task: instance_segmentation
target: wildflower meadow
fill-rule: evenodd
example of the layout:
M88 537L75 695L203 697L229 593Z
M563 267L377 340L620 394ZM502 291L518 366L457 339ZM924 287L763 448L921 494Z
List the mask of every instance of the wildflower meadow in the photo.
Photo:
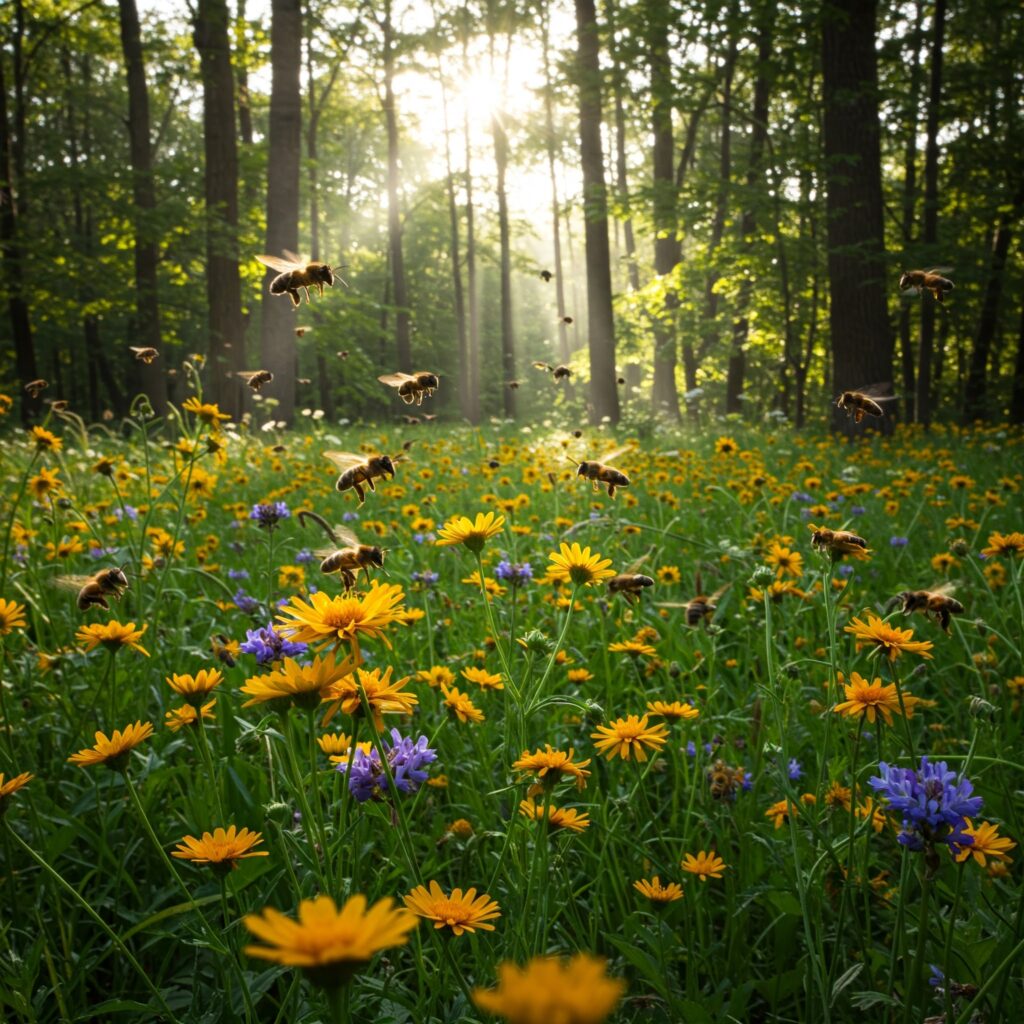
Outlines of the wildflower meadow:
M1024 598L1021 435L996 428L905 430L850 445L778 429L608 437L601 430L417 428L354 431L310 418L305 432L252 432L203 399L194 367L195 395L159 422L138 405L120 433L53 409L42 425L4 437L0 614L0 1018L12 1021L485 1022L520 1024L758 1021L992 1022L1013 1020L1023 1004L1024 900L1020 876ZM323 452L402 455L359 504ZM609 498L568 461L598 460L613 447L630 484ZM347 579L320 566L353 535L383 563L362 560Z

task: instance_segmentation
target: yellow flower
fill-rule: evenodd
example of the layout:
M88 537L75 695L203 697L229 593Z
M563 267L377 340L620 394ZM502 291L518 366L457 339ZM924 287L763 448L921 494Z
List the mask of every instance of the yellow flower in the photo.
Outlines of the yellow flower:
M443 683L441 689L444 696L443 704L455 718L464 723L484 721L485 717L483 712L474 705L468 694L462 692L457 688L450 688Z
M346 754L351 746L351 736L343 733L326 733L317 738L318 745L323 752L333 758L333 757Z
M525 749L520 758L513 763L513 768L519 771L536 774L539 779L549 786L554 786L562 777L572 777L579 791L585 788L587 778L592 774L584 769L591 763L590 759L580 762L573 762L574 748L569 748L568 752L556 751L547 743L544 752L539 749L532 754Z
M123 646L130 647L149 657L148 653L138 642L149 627L145 624L140 630L136 630L134 622L123 625L114 620L104 624L95 623L80 627L76 634L76 640L83 645L85 651L90 652L102 644L112 651L116 651Z
M605 972L605 960L586 953L578 953L567 961L544 957L535 957L522 967L510 962L502 963L498 969L498 987L492 990L476 989L472 994L477 1008L501 1017L509 1024L601 1024L611 1015L626 988L624 980L609 978Z
M454 889L449 897L435 881L429 882L429 890L423 886L417 886L403 898L406 907L417 916L433 921L435 929L450 928L455 937L467 932L472 933L479 929L493 932L494 926L488 922L500 916L499 904L486 894L477 897L475 888L468 889L465 893L459 888Z
M193 414L202 422L218 430L221 422L229 420L230 416L221 412L216 404L202 403L197 397L193 396L186 400L182 405L182 409Z
M353 671L354 658L345 658L340 664L335 661L335 654L332 652L324 656L316 656L312 664L304 665L291 658L285 658L282 666L265 675L253 677L247 680L241 691L250 696L244 707L275 700L287 700L302 708L313 708L333 694L333 686Z
M602 559L599 553L591 554L591 547L582 548L575 542L571 545L562 542L559 552L552 552L549 556L550 562L546 574L547 578L564 582L571 582L576 585L596 585L615 575L614 570L610 568L612 559Z
M770 817L774 819L774 828L778 830L792 817L797 816L798 812L797 806L787 799L783 799L775 803L764 812L765 817Z
M655 875L651 880L641 879L633 883L635 889L642 895L652 902L663 904L683 898L683 891L679 883L671 882L664 886L661 884L659 876Z
M547 827L549 831L564 829L574 832L579 833L589 827L590 821L587 813L579 813L575 808L558 808L549 804L547 819ZM521 815L534 821L544 822L544 804L531 800L522 800L519 806Z
M238 866L237 862L242 859L269 855L267 851L256 851L252 848L262 843L261 832L250 832L247 827L236 832L236 828L233 824L226 831L221 827L215 828L214 833L204 832L201 839L186 835L171 855L176 858L190 860L197 864L209 864L216 874L226 874Z
M881 678L876 678L870 683L854 671L851 675L851 684L843 684L847 700L835 706L833 712L852 717L860 715L866 717L868 722L873 724L876 719L876 713L881 713L886 725L892 725L892 715L902 715L896 684L883 685ZM914 705L919 699L904 693L903 702L907 718L912 717Z
M504 690L504 683L500 674L491 673L483 669L474 667L470 667L462 670L462 676L468 681L477 684L481 689L486 690L490 689L499 690Z
M504 517L493 512L478 513L473 521L464 516L455 516L439 529L439 536L435 543L440 546L463 544L472 552L479 553L488 539L501 532L505 521Z
M203 705L198 709L190 704L186 704L179 708L170 710L165 713L165 725L173 731L177 732L184 727L198 725L201 720L205 719L214 720L214 715L212 710L216 703L216 698Z
M632 657L651 657L656 655L656 650L652 645L634 640L629 640L622 642L615 642L609 645L608 652L617 653L625 653Z
M674 565L665 565L659 567L656 574L660 582L667 584L676 584L681 582L681 573L678 567Z
M34 778L34 774L26 772L12 778L5 782L4 779L4 773L0 772L0 816L2 816L6 810L8 805L8 797L12 795Z
M308 643L321 646L339 641L348 642L355 651L362 636L371 639L381 638L390 647L383 630L400 620L405 611L401 604L405 594L399 584L382 584L374 580L369 591L362 596L338 596L333 598L323 592L312 593L309 604L295 596L277 617L282 624L282 632L292 641Z
M654 701L647 704L647 710L652 715L665 718L673 721L697 719L701 711L688 703L676 701L670 703L662 701Z
M28 491L37 502L43 502L50 494L59 492L63 487L62 481L58 479L59 469L49 469L42 467L37 475L33 476L28 483Z
M261 915L251 914L242 919L245 927L267 945L250 945L245 948L246 955L303 969L310 981L319 986L334 987L345 983L380 950L407 944L409 932L419 924L416 916L403 908L395 907L391 897L383 898L368 909L365 895L357 894L350 897L339 911L331 896L323 895L300 903L297 922L271 908L265 908Z
M871 644L874 648L873 653L883 652L890 661L894 660L903 652L920 654L924 658L932 658L930 652L934 645L928 641L912 641L913 629L899 630L871 613L867 612L867 623L854 617L844 631L853 634L858 640L858 650L862 644Z
M48 541L45 545L47 551L46 560L67 559L74 555L84 551L85 547L77 537L69 539L63 539L56 544Z
M667 727L663 724L649 727L649 715L644 715L641 719L636 715L630 715L626 718L620 718L614 721L608 726L598 726L596 731L590 735L599 751L610 760L617 754L623 759L629 759L633 757L640 762L647 760L647 748L657 752L665 743L668 737Z
M703 883L708 878L720 879L727 866L714 850L707 852L702 850L696 856L687 853L680 866L684 871L698 876Z
M780 578L787 574L799 579L803 572L803 556L799 553L781 545L777 542L773 542L765 556L765 563L776 567L776 575Z
M726 436L721 436L715 443L715 451L719 454L733 454L739 451L739 447L735 441L731 438Z
M988 546L980 552L987 558L1003 556L1024 555L1024 532L1015 531L1004 535L998 531L993 531L988 538Z
M972 837L973 844L961 846L954 856L957 862L961 863L972 857L979 866L986 867L986 856L998 861L1011 862L1007 851L1017 846L1011 839L998 835L998 825L985 821L975 827L971 819L967 819L967 826L962 830L965 835Z
M451 825L449 825L447 831L458 838L463 840L467 839L473 835L473 825L466 819L456 819Z
M305 585L305 571L302 566L292 565L284 565L279 568L278 577L278 584L281 588L300 589Z
M31 430L32 439L35 441L37 451L49 451L55 453L60 452L62 448L62 440L50 431L38 426L34 426Z
M568 682L578 684L586 682L594 678L593 674L587 668L570 668L567 673L567 678Z
M948 552L941 552L932 558L930 564L935 571L944 574L948 573L950 569L954 568L959 564L957 559L953 555Z
M354 717L364 714L360 690L361 689L372 712L378 732L383 728L382 714L411 714L414 706L418 704L418 697L413 693L401 692L410 677L405 677L391 682L393 666L388 666L382 673L380 668L369 671L358 669L355 675L350 673L336 683L324 696L324 700L330 702L323 719L325 726L339 709L344 713Z
M825 805L831 808L840 808L849 813L852 799L852 791L850 787L845 787L837 780L833 780L825 795Z
M0 636L8 635L14 630L26 627L25 607L15 602L0 598Z
M431 687L436 688L442 685L451 685L455 680L455 676L453 672L445 666L432 666L431 668L417 672L416 677L417 680L427 682Z
M128 725L122 730L115 730L109 739L101 730L95 733L95 743L93 747L84 749L68 758L68 762L76 764L81 767L86 767L104 764L111 769L121 771L126 769L131 751L153 734L152 723L137 721Z
M223 681L222 673L216 669L207 670L203 669L194 676L190 674L174 674L165 680L178 695L184 697L188 704L194 707L199 707L206 699L213 690L217 686Z

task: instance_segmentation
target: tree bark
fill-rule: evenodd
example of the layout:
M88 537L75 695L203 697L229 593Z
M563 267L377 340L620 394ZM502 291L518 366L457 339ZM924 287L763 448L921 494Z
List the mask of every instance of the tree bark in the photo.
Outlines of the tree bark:
M584 198L588 315L588 340L591 380L591 422L597 424L606 421L616 425L620 416L615 364L615 343L606 188L601 133L601 73L599 59L599 40L594 0L575 0L577 31L577 69L579 93L580 148Z
M480 344L478 299L476 265L476 245L471 136L467 109L464 105L463 124L464 154L464 173L466 233L466 290L468 321L468 343L469 417L471 424L477 425L480 420ZM468 71L468 45L470 16L468 6L463 8L462 50L463 66Z
M242 410L242 383L234 374L243 369L245 350L238 257L238 159L234 104L234 87L228 39L228 14L226 0L198 0L192 35L199 55L203 92L203 118L206 219L206 286L208 305L210 388L213 397L222 410L237 418Z
M139 21L135 0L119 0L120 32L127 76L129 108L128 123L133 192L136 313L132 332L139 346L161 349L161 338L158 290L158 243L150 223L156 207L156 196L153 176L149 98ZM141 387L157 414L163 414L167 405L166 368L158 362L137 364Z
M623 218L623 232L625 247L629 289L635 292L640 290L639 266L637 261L635 236L630 210L626 145L626 124L624 99L625 87L625 77L615 25L616 7L612 0L607 0L606 7L608 22L609 47L612 63L613 112L615 131L615 158L617 199ZM667 99L671 106L672 95Z
M1010 422L1018 425L1024 423L1024 301L1021 302L1020 323L1018 333L1016 357L1011 392L1010 415Z
M248 86L246 24L246 0L237 0L237 5L234 29L235 39L235 72L237 84L237 102L240 138L242 143L247 147L252 146L254 140L250 92Z
M286 250L296 252L298 247L299 187L302 125L301 78L302 0L272 0L271 47L272 80L269 118L266 253L279 256ZM264 275L260 335L261 367L273 373L274 379L263 391L278 401L275 418L290 424L294 417L297 346L294 328L296 319L294 307L286 298L269 294L269 284L277 274L268 268Z
M876 0L839 0L827 4L822 13L822 49L827 227L831 341L834 370L833 386L836 391L892 379L892 341L886 308L883 222L875 42ZM855 432L853 420L836 408L833 428ZM882 423L888 427L892 421L887 417ZM859 426L867 427L870 417Z

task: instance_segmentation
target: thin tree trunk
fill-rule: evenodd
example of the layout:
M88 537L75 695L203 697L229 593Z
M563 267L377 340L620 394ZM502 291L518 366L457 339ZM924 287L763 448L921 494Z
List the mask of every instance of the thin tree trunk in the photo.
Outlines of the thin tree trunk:
M938 133L942 88L942 68L946 5L946 0L935 0L931 54L929 101L926 127L923 241L926 253L933 253L937 242L938 214ZM935 300L929 291L921 290L921 323L918 349L916 391L916 420L926 426L930 424L932 415L931 398L931 387L935 326Z
M876 0L843 0L827 4L822 13L822 51L830 323L834 372L833 387L836 391L891 379L892 341L886 306L883 222L875 42ZM836 409L835 428L855 432L853 420ZM886 428L892 423L888 416L883 422Z
M591 380L591 421L596 424L605 421L616 424L620 416L615 363L615 341L606 188L601 133L601 72L599 58L599 38L594 0L575 0L577 31L577 68L579 92L581 166L583 179L588 312L588 340Z
M149 99L139 21L135 0L119 0L120 32L127 76L129 109L128 123L133 190L135 286L136 312L132 333L140 346L161 348L161 337L158 292L158 243L147 223L156 207L156 197L153 177ZM156 363L137 365L142 388L158 415L164 412L167 401L165 366Z
M1016 424L1024 424L1024 301L1021 301L1020 324L1018 333L1016 357L1011 392L1010 415L1010 422Z
M464 105L463 131L465 168L464 173L466 233L466 289L468 326L469 406L469 421L475 425L480 422L480 343L476 256L475 212L474 204L471 136L467 110ZM463 11L465 23L462 34L462 53L464 69L468 69L468 36L469 12L466 6Z
M237 102L240 138L244 146L251 147L254 141L251 102L251 98L248 85L247 62L248 45L246 35L246 0L238 0L234 26L235 42L235 72L237 84Z
M640 290L640 281L633 224L630 211L626 146L626 124L624 98L624 74L616 32L615 19L617 12L615 4L610 0L605 5L608 21L609 48L612 62L613 107L615 134L617 203L623 214L623 232L629 289L635 292ZM670 112L673 97L669 95L668 99Z
M272 82L269 119L266 252L275 256L298 249L299 187L302 125L301 76L302 14L301 0L272 0L271 47ZM270 294L269 285L278 272L268 269L264 274L260 340L260 366L274 374L274 380L265 387L265 393L278 401L275 418L290 424L294 416L296 364L295 310L286 298Z

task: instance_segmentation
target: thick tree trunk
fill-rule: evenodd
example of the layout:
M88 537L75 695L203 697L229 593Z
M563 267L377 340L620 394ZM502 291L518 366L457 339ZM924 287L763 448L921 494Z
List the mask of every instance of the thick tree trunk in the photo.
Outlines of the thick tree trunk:
M302 11L301 0L272 0L271 49L272 77L269 122L266 253L279 256L286 250L294 252L298 249L299 192L302 116L300 79L301 71ZM260 340L260 367L274 373L274 380L264 388L265 393L279 401L274 418L291 424L294 415L296 364L295 310L286 298L269 294L269 285L277 273L269 269L264 274Z
M606 185L601 135L601 72L599 58L599 38L594 0L575 0L577 28L577 70L579 90L581 168L583 179L588 312L588 340L591 380L591 421L617 423L620 416L615 363L615 343Z
M158 293L158 243L147 223L156 207L156 197L153 177L149 98L136 0L119 0L120 31L127 76L129 109L128 123L133 190L135 286L136 312L133 333L137 345L161 348L161 338ZM143 391L158 415L163 413L167 404L166 369L158 362L137 365Z
M1024 301L1022 301L1014 373L1011 392L1010 415L1010 422L1016 424L1024 424Z
M244 368L245 350L238 257L238 160L234 105L234 85L228 40L228 14L226 0L198 0L192 36L199 55L202 81L206 219L206 287L208 304L210 387L213 398L224 411L237 418L242 410L241 381L233 375Z
M923 240L926 251L930 254L934 252L937 241L938 213L938 133L942 86L942 69L946 0L935 0L931 54L929 101L926 128ZM931 423L931 384L936 316L935 301L931 293L921 290L921 319L917 363L916 396L916 420L926 426Z
M875 42L876 0L842 0L826 4L822 14L822 50L825 148L828 222L827 228L831 339L834 370L833 388L837 391L891 379L892 341L886 308L883 222ZM837 409L834 427L854 432L853 420Z
M639 269L637 260L635 236L630 210L626 145L626 123L624 97L625 89L625 77L615 25L616 7L612 0L607 0L605 5L608 21L609 48L612 62L613 113L615 132L616 199L623 216L623 231L626 255L627 277L630 290L638 291L640 287ZM670 94L667 101L671 104L673 98Z

